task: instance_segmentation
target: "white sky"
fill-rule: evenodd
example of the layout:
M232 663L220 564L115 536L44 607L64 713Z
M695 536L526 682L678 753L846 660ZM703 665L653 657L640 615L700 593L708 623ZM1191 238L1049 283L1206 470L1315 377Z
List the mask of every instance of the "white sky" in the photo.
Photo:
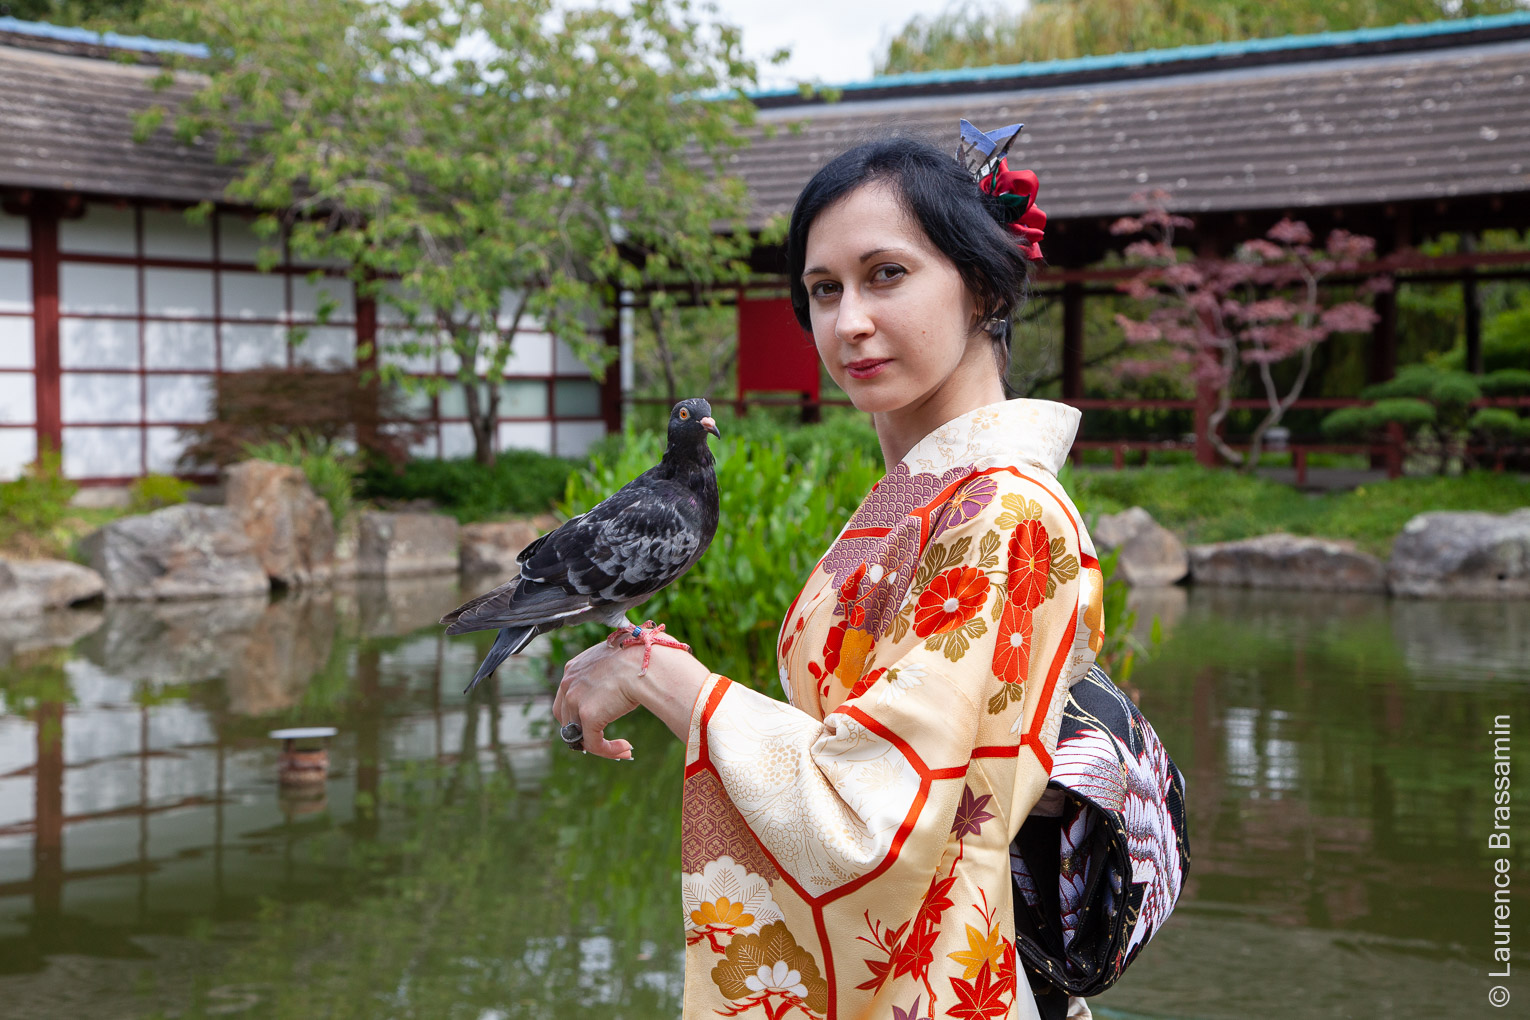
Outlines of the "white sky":
M915 15L932 16L947 8L948 0L712 0L718 8L718 20L740 26L745 51L761 65L762 82L766 87L790 86L800 79L836 85L870 78L874 55L880 53L885 43ZM787 63L773 68L764 65L764 56L783 46L791 47L792 57Z

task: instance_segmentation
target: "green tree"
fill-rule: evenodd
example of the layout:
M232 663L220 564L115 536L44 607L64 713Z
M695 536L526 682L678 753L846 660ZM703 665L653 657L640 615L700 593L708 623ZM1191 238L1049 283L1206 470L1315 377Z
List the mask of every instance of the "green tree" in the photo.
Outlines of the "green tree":
M961 1L936 15L915 17L893 36L876 65L881 74L1022 63L1189 45L1435 21L1525 10L1525 0L1298 0L1272 4L1262 0L1036 0L1016 10Z
M744 187L721 171L753 109L741 94L756 83L754 66L742 57L736 28L696 21L687 0L637 0L624 12L554 0L247 0L162 1L151 17L160 34L200 33L212 55L193 64L207 82L175 116L178 135L216 138L222 156L240 165L226 198L264 211L257 228L306 259L338 261L402 323L380 336L379 372L390 385L439 387L447 377L463 389L480 463L492 463L501 379L518 330L537 325L567 342L599 376L615 352L592 334L607 319L616 293L658 280L707 284L745 275ZM444 379L406 372L406 360L440 356ZM150 138L166 113L156 108L140 122L140 137Z
M145 10L147 0L0 0L0 17L7 16L65 26L81 26L100 31L114 31L133 35L138 29L138 23Z

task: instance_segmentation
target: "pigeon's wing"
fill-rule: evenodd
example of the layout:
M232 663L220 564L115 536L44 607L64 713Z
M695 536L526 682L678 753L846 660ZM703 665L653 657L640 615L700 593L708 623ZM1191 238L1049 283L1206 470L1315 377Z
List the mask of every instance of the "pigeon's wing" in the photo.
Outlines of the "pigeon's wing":
M641 477L595 507L538 538L520 554L521 576L473 599L441 619L450 634L513 626L553 624L614 603L631 605L643 601L682 574L703 551L704 534L682 510L694 501L685 490Z
M540 549L549 537L558 529L554 529L539 536L523 548L517 555L516 559L517 563L523 563ZM570 518L558 527L568 527L574 525L584 518L587 514L580 514Z
M557 626L559 622L591 609L590 597L577 592L569 592L558 586L518 578L478 596L440 618L449 635L488 629L543 624Z
M640 602L680 576L702 553L703 532L695 519L695 498L681 487L638 479L583 516L546 536L545 543L522 563L522 577L587 595L593 605Z

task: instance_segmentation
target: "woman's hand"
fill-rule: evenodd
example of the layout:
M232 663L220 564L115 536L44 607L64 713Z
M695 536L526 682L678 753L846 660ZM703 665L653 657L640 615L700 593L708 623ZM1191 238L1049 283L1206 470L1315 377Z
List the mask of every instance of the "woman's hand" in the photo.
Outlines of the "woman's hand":
M646 676L639 676L644 651L641 645L621 648L602 642L583 651L568 662L553 704L553 713L560 726L575 721L581 725L584 751L611 759L631 759L634 748L627 740L606 740L604 730L611 723L641 705L653 712L682 740L688 736L692 709L710 671L684 649L655 644Z

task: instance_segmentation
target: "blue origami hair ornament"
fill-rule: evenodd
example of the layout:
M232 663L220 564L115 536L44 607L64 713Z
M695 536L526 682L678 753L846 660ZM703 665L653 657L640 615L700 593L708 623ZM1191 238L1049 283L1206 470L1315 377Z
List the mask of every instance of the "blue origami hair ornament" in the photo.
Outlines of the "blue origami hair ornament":
M1019 238L1019 248L1028 259L1039 260L1043 257L1040 247L1047 215L1035 205L1040 182L1030 170L1010 170L1007 165L1007 152L1023 130L1024 124L1009 125L992 132L984 132L963 118L960 122L961 139L955 157L972 175L974 180L983 191L997 197L1004 207L1006 227Z

